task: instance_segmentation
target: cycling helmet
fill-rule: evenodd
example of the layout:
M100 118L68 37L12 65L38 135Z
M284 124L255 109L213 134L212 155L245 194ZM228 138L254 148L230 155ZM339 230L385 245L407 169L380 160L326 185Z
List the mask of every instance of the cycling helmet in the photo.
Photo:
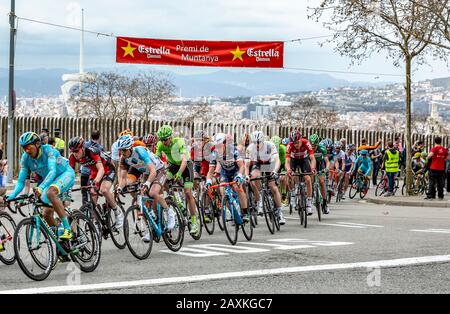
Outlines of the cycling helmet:
M134 140L133 140L132 136L128 135L126 135L119 138L117 146L119 150L123 150L132 148L133 144L134 144Z
M277 148L279 148L279 147L281 143L281 138L278 136L274 136L269 140L273 143L274 143Z
M40 142L41 140L39 136L39 135L34 132L28 131L30 132L25 132L19 139L19 145L22 147L24 147L30 144L37 143L35 142Z
M361 155L367 155L368 153L368 151L366 150L362 150L358 153Z
M422 153L418 152L417 151L414 155L414 158L420 158L422 155Z
M342 148L342 143L340 141L336 141L334 144L334 148Z
M154 145L157 141L157 140L156 136L152 134L148 134L147 136L144 136L143 141L147 146Z
M157 135L159 139L164 140L168 138L172 137L173 133L172 127L168 125L164 125L157 131Z
M424 151L424 152L421 153L421 156L424 158L428 157L428 153Z
M214 138L214 142L216 145L219 144L223 144L225 142L226 138L226 134L222 133L218 133L216 134L215 134Z
M313 145L318 145L320 141L319 140L319 136L317 134L313 134L309 136L309 142Z
M289 138L283 138L282 143L284 145L288 145L289 141Z
M292 142L296 142L301 140L302 139L302 135L299 130L295 130L292 132L291 133L289 137L289 140Z
M69 150L73 152L77 151L84 146L85 141L82 137L78 137L78 136L70 139L68 144Z
M327 138L323 140L319 143L322 145L328 148L332 147L333 143L331 139Z
M123 131L119 133L119 137L120 137L124 136L129 135L133 136L133 134L130 129L127 129L123 130Z
M348 144L347 149L349 150L353 150L357 147L353 144Z
M264 141L264 134L260 131L254 131L251 135L251 141L254 143L259 143Z

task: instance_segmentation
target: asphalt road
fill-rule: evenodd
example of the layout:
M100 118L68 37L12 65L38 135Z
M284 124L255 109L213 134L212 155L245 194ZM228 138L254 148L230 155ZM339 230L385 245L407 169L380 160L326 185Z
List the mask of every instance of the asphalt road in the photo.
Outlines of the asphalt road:
M96 272L80 275L71 263L59 264L45 282L33 282L24 275L17 264L10 266L0 265L0 292L36 292L151 293L354 293L450 293L450 209L442 208L398 207L370 204L363 201L345 201L338 205L332 204L332 213L319 222L316 215L310 218L307 230L300 226L296 213L292 215L286 214L287 222L280 232L271 235L261 218L251 242L246 241L241 232L237 246L231 246L224 233L217 228L213 236L203 233L201 241L194 241L187 233L182 250L177 253L169 252L163 243L155 243L150 258L143 261L136 260L127 249L117 250L110 240L103 242L101 262ZM76 195L75 208L81 198Z

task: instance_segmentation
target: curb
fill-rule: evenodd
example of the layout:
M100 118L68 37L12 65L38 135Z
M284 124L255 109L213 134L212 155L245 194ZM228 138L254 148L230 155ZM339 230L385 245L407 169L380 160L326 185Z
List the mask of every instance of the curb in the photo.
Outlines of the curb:
M404 206L423 207L444 208L450 208L450 201L411 201L391 200L377 199L371 198L367 198L366 201L370 203L385 205Z

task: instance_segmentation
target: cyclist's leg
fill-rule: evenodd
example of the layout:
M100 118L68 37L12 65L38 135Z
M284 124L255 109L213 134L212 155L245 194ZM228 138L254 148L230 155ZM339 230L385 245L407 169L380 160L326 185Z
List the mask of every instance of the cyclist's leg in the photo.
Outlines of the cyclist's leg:
M164 169L162 169L157 171L157 175L151 186L149 193L148 193L150 197L152 197L156 202L160 204L163 209L167 209L169 207L168 206L163 196L160 192L161 192L162 188L165 184L167 178Z
M253 192L255 197L256 202L258 202L258 204L261 200L260 193L261 186L261 182L259 181L254 181L252 182L251 183L253 188ZM250 177L253 178L260 177L261 175L261 171L259 167L260 166L254 165L251 170Z
M62 202L58 196L63 193L67 192L73 185L75 181L75 175L74 170L70 168L65 172L58 177L56 179L48 188L43 191L42 199L44 203L51 204L54 210L62 221L64 228L64 234L60 237L63 239L68 239L72 238L71 228L64 210L64 206ZM45 210L44 216L49 224L55 226L55 222L53 217L48 217L53 214L53 210Z

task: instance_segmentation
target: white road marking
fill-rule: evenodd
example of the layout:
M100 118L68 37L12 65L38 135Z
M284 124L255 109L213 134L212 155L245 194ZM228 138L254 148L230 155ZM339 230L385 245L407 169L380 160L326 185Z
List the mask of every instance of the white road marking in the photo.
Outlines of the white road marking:
M160 252L168 253L170 254L181 255L191 257L207 257L218 256L229 255L226 253L217 252L211 251L198 249L186 247L182 247L179 251L175 252L172 251L168 249L160 250Z
M154 286L192 282L200 282L214 280L221 280L233 278L244 278L262 276L319 271L343 270L348 269L371 268L381 267L379 268L406 266L433 263L439 263L450 262L450 255L441 255L439 256L428 256L376 261L339 264L316 265L269 269L252 270L246 271L210 274L206 275L202 275L149 279L143 280L115 282L93 284L66 286L59 286L36 288L0 291L0 294L25 294L54 293L103 290L150 286Z
M189 245L189 247L211 250L213 250L228 253L254 253L266 252L270 251L266 249L256 248L238 246L219 244L200 244L198 245Z
M420 230L414 229L409 231L415 232L432 233L439 233L450 234L450 229L430 229Z
M351 225L358 226L369 227L380 228L384 228L384 226L379 225L375 225L363 224L357 223L341 222L337 222L338 224Z
M364 229L367 227L359 226L351 225L335 224L324 223L320 223L320 225L334 226L338 227L353 228L360 229Z

